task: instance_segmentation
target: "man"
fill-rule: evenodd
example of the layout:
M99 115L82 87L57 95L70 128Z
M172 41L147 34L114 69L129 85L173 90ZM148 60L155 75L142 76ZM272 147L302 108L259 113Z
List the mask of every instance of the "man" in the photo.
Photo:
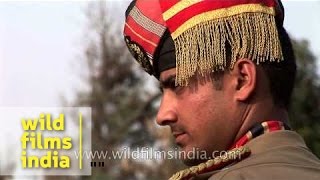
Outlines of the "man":
M148 73L159 79L163 95L157 118L157 124L170 126L173 135L177 144L186 154L195 150L211 154L213 159L183 157L183 162L192 167L177 173L170 179L307 179L320 179L320 162L309 150L300 136L288 127L288 109L296 71L295 60L290 40L283 26L284 10L280 1L274 0L230 0L226 1L218 0L147 0L139 0L131 3L126 13L126 22L124 30L125 40L130 51L136 59ZM217 152L221 152L232 149L228 154L238 152L237 158L228 158L215 157Z

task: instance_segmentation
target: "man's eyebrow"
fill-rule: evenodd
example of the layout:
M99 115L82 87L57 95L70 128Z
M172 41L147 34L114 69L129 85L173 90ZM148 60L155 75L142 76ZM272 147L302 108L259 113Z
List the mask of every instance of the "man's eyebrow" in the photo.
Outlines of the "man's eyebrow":
M169 88L173 86L174 84L175 86L176 76L174 73L173 75L171 75L166 78L162 80L160 80L160 90L162 90L164 88Z

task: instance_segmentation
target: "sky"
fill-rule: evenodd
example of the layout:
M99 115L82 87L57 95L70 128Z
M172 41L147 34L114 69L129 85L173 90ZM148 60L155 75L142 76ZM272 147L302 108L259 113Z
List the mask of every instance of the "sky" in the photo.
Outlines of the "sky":
M84 15L83 14L84 2L0 2L0 39L1 43L0 56L0 76L0 86L2 91L0 105L3 106L59 106L59 96L68 92L68 88L72 88L73 81L77 78L73 64L77 62L80 45L81 31L83 28Z
M0 1L0 106L61 106L61 96L71 100L75 94L75 90L84 88L80 77L83 71L81 52L84 42L86 25L84 11L88 3L84 1ZM284 25L293 38L303 38L309 40L313 53L320 58L320 25L319 21L320 13L320 1L284 0L284 5L286 10L285 21ZM128 1L107 0L107 5L112 9L119 9L113 13L114 19L119 22L123 21L125 7Z

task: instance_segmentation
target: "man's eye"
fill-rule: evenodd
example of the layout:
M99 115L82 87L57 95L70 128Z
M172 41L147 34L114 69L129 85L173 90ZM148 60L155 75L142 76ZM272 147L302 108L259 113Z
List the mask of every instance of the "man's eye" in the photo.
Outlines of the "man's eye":
M162 93L163 93L164 90L169 90L175 92L176 94L178 90L179 92L182 87L178 85L177 86L175 79L177 78L174 76L172 76L160 82L160 86L159 88Z
M174 82L172 82L169 87L170 89L176 93L180 92L181 89L183 89L183 87L179 85L175 85L177 84Z
M178 85L176 85L175 81L171 81L169 85L169 88L172 90L174 90L178 88Z
M159 90L162 94L163 93L165 88L166 89L173 91L177 91L180 87L181 86L175 85L175 82L174 82L172 83L171 83L164 87L160 86L159 85Z

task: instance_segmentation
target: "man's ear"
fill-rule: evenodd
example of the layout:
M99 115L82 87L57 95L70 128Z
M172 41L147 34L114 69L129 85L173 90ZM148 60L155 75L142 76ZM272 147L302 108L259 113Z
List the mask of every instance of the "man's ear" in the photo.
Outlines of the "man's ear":
M234 79L235 87L235 99L239 101L245 101L253 94L256 87L257 71L255 63L251 61L253 60L247 59L238 59L234 65L233 69L231 71L232 75Z

